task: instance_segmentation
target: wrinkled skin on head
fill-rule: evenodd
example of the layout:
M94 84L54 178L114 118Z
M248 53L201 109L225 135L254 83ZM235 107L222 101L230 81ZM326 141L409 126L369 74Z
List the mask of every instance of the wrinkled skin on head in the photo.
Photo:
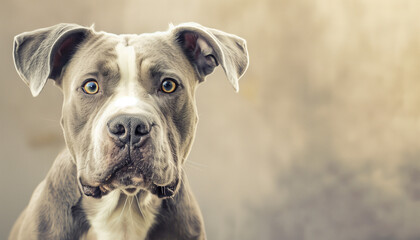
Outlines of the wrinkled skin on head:
M99 197L116 188L130 188L141 187L156 193L159 186L168 186L167 191L175 191L179 181L181 165L189 153L198 119L194 99L194 94L198 76L187 58L178 45L172 44L175 40L162 33L143 35L129 35L121 36L92 32L87 37L69 63L60 83L64 94L64 102L62 112L62 125L67 145L77 166L79 180L85 191L92 191L92 196ZM146 118L153 126L147 140L140 145L118 144L109 135L107 123L114 117L121 114L132 114ZM167 78L174 79L178 84L176 91L169 94L162 91L161 84ZM87 81L95 80L98 84L99 92L92 95L85 92L82 85Z

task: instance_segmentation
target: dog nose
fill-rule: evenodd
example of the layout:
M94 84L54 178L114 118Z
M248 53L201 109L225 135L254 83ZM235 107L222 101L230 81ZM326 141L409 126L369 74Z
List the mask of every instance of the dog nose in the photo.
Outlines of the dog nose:
M129 143L134 144L138 143L143 139L149 134L151 129L151 125L145 118L141 116L131 115L118 115L110 120L107 125L110 136L116 140L118 140L125 144Z

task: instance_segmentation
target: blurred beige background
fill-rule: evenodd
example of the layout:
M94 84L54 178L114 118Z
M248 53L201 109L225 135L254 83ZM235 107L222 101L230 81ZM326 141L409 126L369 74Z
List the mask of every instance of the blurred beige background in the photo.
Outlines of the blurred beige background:
M85 25L96 24L96 29L117 33L140 33L167 29L169 23L193 21L247 38L251 62L249 70L240 82L241 90L239 94L235 94L219 68L198 90L197 97L200 121L196 139L187 167L190 181L203 213L209 239L242 239L333 240L420 239L420 2L405 0L356 0L344 1L322 0L214 0L210 1L90 0L59 1L49 0L29 1L17 0L2 0L0 4L0 70L1 75L0 100L0 239L5 239L14 221L27 203L34 188L45 176L54 158L64 145L59 124L62 96L50 82L38 98L34 98L15 72L11 56L13 35L62 22L73 22Z

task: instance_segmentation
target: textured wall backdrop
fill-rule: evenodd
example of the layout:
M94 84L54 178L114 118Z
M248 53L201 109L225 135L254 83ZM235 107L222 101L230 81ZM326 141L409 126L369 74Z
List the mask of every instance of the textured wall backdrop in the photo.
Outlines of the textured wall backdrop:
M13 36L22 32L63 22L73 22L85 25L97 24L95 29L118 33L139 33L167 29L169 23L193 21L247 38L251 63L250 68L240 83L241 91L236 95L219 68L198 90L197 98L200 122L195 143L186 167L191 184L202 209L209 239L225 240L240 239L335 240L420 239L420 2L405 0L358 0L344 1L322 0L214 0L210 1L90 0L59 1L49 0L30 1L18 0L2 0L0 4L0 69L1 76L0 101L0 239L5 239L14 221L27 203L34 188L43 179L57 154L64 145L59 124L62 96L50 82L38 98L32 98L29 91L14 70L11 53Z

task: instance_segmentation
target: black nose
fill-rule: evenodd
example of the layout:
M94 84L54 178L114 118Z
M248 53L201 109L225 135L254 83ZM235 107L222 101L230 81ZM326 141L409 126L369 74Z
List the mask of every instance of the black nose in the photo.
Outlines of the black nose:
M111 137L115 140L117 140L125 144L130 143L135 144L146 138L149 134L152 126L145 117L134 115L118 115L110 120L107 125L108 127L108 131Z

